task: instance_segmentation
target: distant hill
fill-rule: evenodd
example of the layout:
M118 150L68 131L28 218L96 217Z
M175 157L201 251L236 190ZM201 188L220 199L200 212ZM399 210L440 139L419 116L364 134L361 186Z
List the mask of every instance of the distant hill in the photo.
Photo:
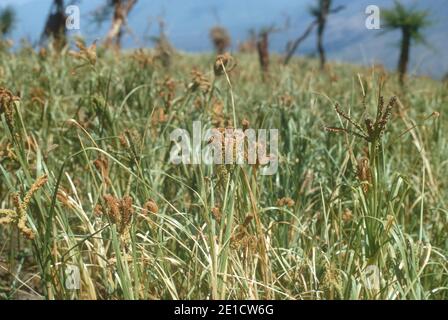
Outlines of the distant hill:
M207 51L212 49L207 35L209 28L218 23L227 27L232 35L234 47L246 38L248 29L274 25L282 29L288 19L289 27L273 35L271 41L271 49L277 52L283 52L287 42L301 33L311 20L307 8L314 2L310 0L297 1L283 0L227 0L223 1L183 0L140 0L131 15L130 24L134 34L125 36L124 45L129 48L151 45L148 36L157 34L157 16L163 16L167 24L168 35L178 49L188 51ZM374 62L382 63L389 68L395 68L398 55L396 46L399 39L399 33L392 33L379 37L380 31L366 29L364 25L365 18L364 9L373 1L365 0L350 1L346 0L334 0L335 5L345 5L346 9L331 17L324 42L330 59L366 64ZM411 72L419 74L427 74L440 79L448 70L448 6L445 0L404 1L408 5L415 4L419 7L429 9L435 23L425 32L431 47L418 46L412 51ZM2 0L0 6L11 4L18 10L19 23L13 35L15 39L25 37L34 43L39 37L52 0ZM108 27L107 23L99 27L91 22L91 12L105 1L99 0L80 0L82 17L81 26L81 33L89 40L103 37ZM311 55L315 53L315 39L313 34L299 49L299 54ZM381 7L390 7L394 2L390 0L376 0L375 4Z

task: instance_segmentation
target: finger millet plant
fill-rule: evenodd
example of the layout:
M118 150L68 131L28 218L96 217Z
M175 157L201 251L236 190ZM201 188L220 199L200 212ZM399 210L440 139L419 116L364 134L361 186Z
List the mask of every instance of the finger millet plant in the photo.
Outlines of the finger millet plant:
M447 241L448 223L446 172L448 154L445 112L448 98L446 84L420 77L409 78L406 90L401 88L396 74L379 74L378 69L331 63L332 76L320 70L319 60L293 58L288 66L273 62L281 58L272 56L269 78L261 79L256 54L231 55L173 55L168 69L157 62L156 52L144 50L114 54L79 42L79 50L69 54L48 49L37 53L25 46L15 53L0 51L0 297L6 299L27 297L53 299L444 299L448 297ZM279 130L278 171L272 176L259 174L259 165L172 164L169 160L172 144L169 133L179 127L191 133L193 121L201 121L202 129L236 127ZM66 289L66 266L76 266L80 270L81 290ZM366 272L373 267L379 271L379 286L366 286Z

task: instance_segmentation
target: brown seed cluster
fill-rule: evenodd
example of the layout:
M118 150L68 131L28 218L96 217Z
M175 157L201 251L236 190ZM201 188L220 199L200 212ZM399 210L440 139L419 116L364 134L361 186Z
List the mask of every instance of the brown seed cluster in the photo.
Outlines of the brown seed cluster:
M13 145L11 143L8 143L4 144L0 144L0 160L2 160L2 158L6 158L10 160L17 160L17 157L13 149Z
M288 197L284 197L282 198L277 200L277 206L282 207L284 206L289 207L293 207L295 205L295 201Z
M109 165L108 158L103 155L100 155L93 163L96 169L99 171L103 181L107 186L111 185L111 181L109 177Z
M20 98L12 94L12 92L4 88L0 87L0 116L4 113L7 124L11 131L14 127L14 117L15 111L14 106L14 102L19 101L20 101Z
M248 129L250 124L248 120L244 119L242 122L243 130L239 129L235 130L231 125L226 128L222 127L212 129L212 135L207 143L213 147L215 159L220 162L220 166L247 163L257 170L262 165L266 164L273 158L267 154L267 146L266 142L260 141L251 141L246 134L246 130Z
M142 139L139 133L136 129L125 129L123 133L118 137L121 147L127 151L130 157L130 161L135 164L138 163L140 158L142 145Z
M144 204L143 209L143 214L147 215L148 213L150 214L154 214L154 215L158 213L159 209L159 208L155 201L151 199Z
M21 200L18 194L14 193L12 196L12 200L15 210L4 209L0 209L0 215L4 215L5 217L0 218L0 225L5 224L16 224L21 233L27 238L31 240L34 239L35 235L31 228L27 227L27 217L26 212L29 206L31 199L36 192L43 187L43 186L48 180L47 176L45 175L36 180L36 182L31 186L30 190L26 193L25 197Z
M236 61L229 53L225 53L217 56L215 61L214 68L214 73L216 76L220 76L230 72L237 66Z
M223 112L224 106L223 102L219 100L214 100L213 104L212 105L212 123L214 127L221 127L225 126L225 117Z
M253 252L256 250L258 243L258 238L254 235L250 234L248 228L254 217L251 213L245 218L243 223L239 225L234 234L232 235L230 243L231 248L237 250L248 250L249 252Z
M287 94L284 94L279 97L280 101L280 105L282 106L289 107L293 104L293 97L291 95Z
M210 31L210 38L214 45L215 49L218 54L222 54L227 50L230 45L231 41L230 37L227 31L224 27L218 26L214 26Z
M57 192L57 199L61 204L67 208L73 208L73 204L70 199L69 193L61 187L59 187L59 189Z
M204 74L197 70L194 70L191 72L192 76L192 80L188 87L191 91L195 92L195 91L199 90L204 93L210 92L209 91L211 87L211 84L209 80Z
M349 209L345 209L343 213L342 214L342 220L347 223L351 221L353 218L353 214L351 210Z
M163 100L164 104L166 110L169 110L172 105L173 101L175 97L176 89L176 83L172 78L168 77L161 83L159 83L159 90L158 94L161 99Z
M127 235L134 212L133 204L133 200L130 196L126 196L121 199L119 199L109 194L103 196L105 206L97 205L94 210L96 215L104 215L108 216L111 222L117 226L117 231L123 235Z
M97 55L96 48L97 50L96 40L91 46L87 47L86 46L83 41L77 39L76 44L76 45L79 50L78 52L74 51L69 51L69 55L80 61L84 63L82 66L88 64L92 66L95 66L97 61Z
M167 122L169 118L165 111L163 107L156 107L154 110L154 111L151 118L152 130L154 130L156 129L158 124L162 124Z
M326 127L326 130L330 132L337 132L335 133L344 132L350 134L363 139L369 143L377 145L381 136L384 132L391 115L392 109L396 106L397 102L397 97L392 97L386 107L384 103L384 98L381 96L379 99L377 109L377 114L374 122L371 118L366 118L364 122L366 127L364 128L356 121L351 117L341 110L339 104L336 104L335 107L336 112L343 118L349 122L355 129L355 131L350 130L345 128L331 127Z
M42 107L44 106L47 100L47 95L44 89L40 87L32 87L30 91L31 100L33 104L36 104Z
M243 150L239 150L238 146L242 144L244 147L245 140L245 136L242 131L234 130L231 127L227 128L221 128L214 129L212 130L213 134L208 143L214 145L216 149L220 147L221 157L221 164L225 164L227 159L231 164L236 163L237 159L243 160L247 158L247 148L243 148Z
M219 207L213 207L211 210L213 216L215 220L219 223L221 223L222 215L221 211Z
M147 67L152 65L154 61L154 59L151 55L147 53L142 49L138 49L132 54L132 58L140 67L141 68L147 68Z
M357 171L357 176L360 182L364 193L367 193L369 189L369 185L370 185L372 181L372 177L371 170L369 164L369 160L367 157L363 157L359 159L358 158Z

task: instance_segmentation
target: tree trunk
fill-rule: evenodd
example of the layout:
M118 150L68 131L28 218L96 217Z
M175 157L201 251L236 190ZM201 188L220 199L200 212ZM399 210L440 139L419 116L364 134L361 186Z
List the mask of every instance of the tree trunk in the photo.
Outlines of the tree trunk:
M106 47L113 47L119 50L121 47L122 27L126 24L126 20L129 13L137 2L137 0L113 0L114 9L114 13L111 27L106 37L105 44Z
M320 61L320 68L323 70L326 62L326 58L325 51L323 45L323 33L325 26L325 22L319 22L318 28L317 45Z
M297 39L294 42L289 49L284 60L284 65L287 65L300 44L303 41L307 38L317 23L317 21L313 21L308 27L302 35Z
M326 57L325 50L323 44L323 36L326 25L328 13L329 13L331 2L330 0L322 0L321 2L320 9L320 13L318 19L318 27L317 42L317 46L320 58L320 69L324 69L326 61Z
M61 50L65 46L66 42L66 31L65 27L66 19L63 0L54 0L52 7L47 19L44 30L42 34L41 41L48 38L53 38L54 46L57 50Z
M398 69L400 85L404 83L404 78L407 72L407 68L409 59L410 44L411 40L411 35L408 29L402 29L402 34L401 49L400 56L398 64Z
M266 80L266 78L269 68L269 47L268 49L269 44L268 42L269 32L263 32L260 34L260 38L257 43L257 47L259 56L259 60L260 64L263 74L263 79Z
M318 25L317 44L318 51L319 51L321 67L322 69L324 66L326 61L325 52L323 45L323 35L325 28L328 15L336 13L344 9L346 7L342 5L330 10L331 4L331 0L320 0L319 7L319 11L318 15L315 15L316 19L310 24L302 35L293 42L291 46L287 48L287 53L284 60L284 65L288 64L288 63L302 41L304 41L309 35L315 26Z

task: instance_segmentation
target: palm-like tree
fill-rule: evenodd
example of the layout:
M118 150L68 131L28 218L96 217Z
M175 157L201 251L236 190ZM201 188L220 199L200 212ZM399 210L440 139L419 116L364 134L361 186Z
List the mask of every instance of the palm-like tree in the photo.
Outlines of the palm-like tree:
M382 10L382 19L383 23L382 27L384 27L386 32L393 30L401 30L402 36L400 46L400 55L397 68L399 75L400 83L403 84L405 73L406 75L410 54L410 50L412 43L425 43L425 39L421 32L422 29L430 25L430 21L428 18L429 12L415 9L415 7L409 8L404 7L399 1L395 1L395 4L393 8L389 10Z
M6 7L5 9L1 10L0 11L0 38L1 38L7 35L11 32L14 27L16 19L15 11L10 7Z

